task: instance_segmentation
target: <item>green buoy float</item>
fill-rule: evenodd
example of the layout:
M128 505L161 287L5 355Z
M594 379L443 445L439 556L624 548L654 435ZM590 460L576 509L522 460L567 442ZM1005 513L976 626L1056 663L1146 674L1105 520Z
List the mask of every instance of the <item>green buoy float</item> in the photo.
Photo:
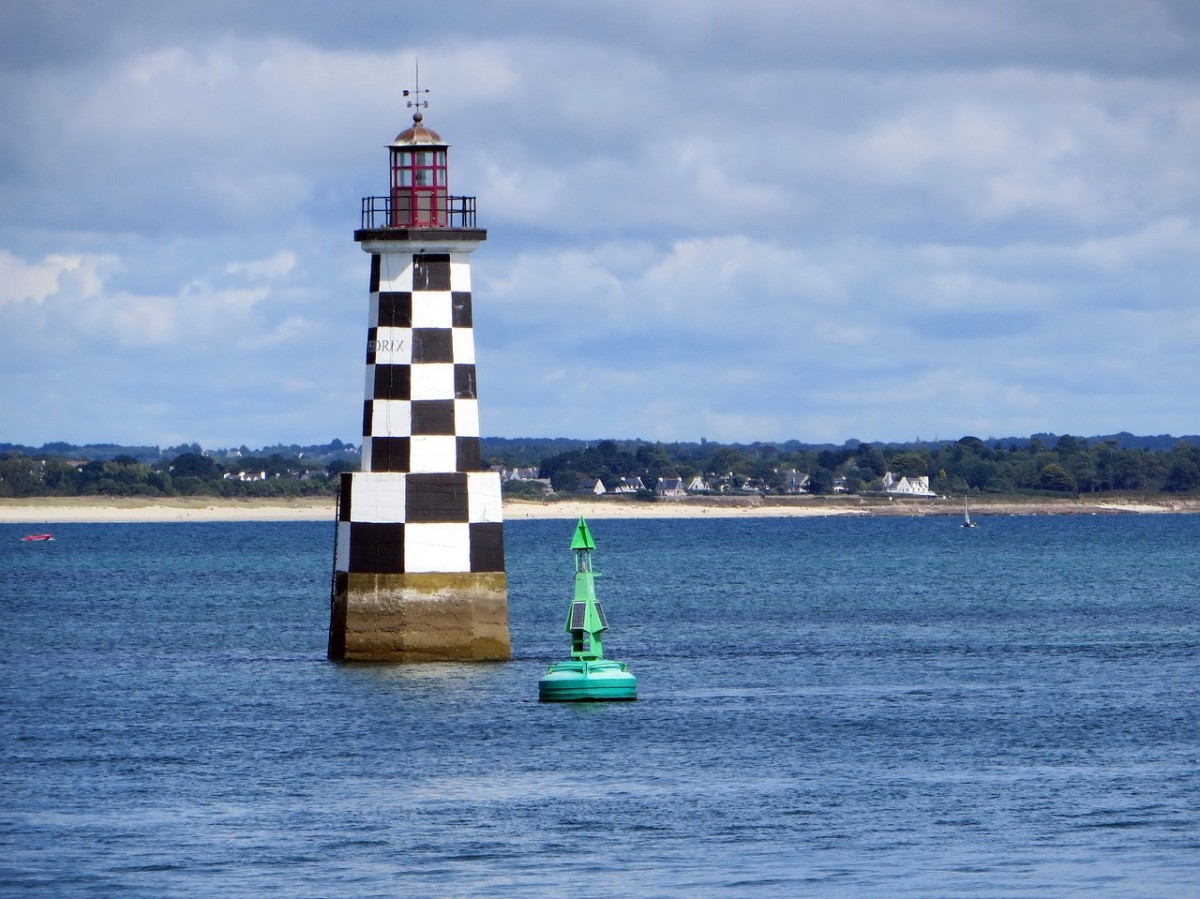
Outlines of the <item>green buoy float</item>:
M591 557L595 545L586 523L581 516L578 522L571 548L575 555L575 588L565 628L571 636L571 660L550 665L548 671L539 681L539 700L550 701L636 700L637 680L624 663L604 659L601 635L608 628L602 608L596 597Z

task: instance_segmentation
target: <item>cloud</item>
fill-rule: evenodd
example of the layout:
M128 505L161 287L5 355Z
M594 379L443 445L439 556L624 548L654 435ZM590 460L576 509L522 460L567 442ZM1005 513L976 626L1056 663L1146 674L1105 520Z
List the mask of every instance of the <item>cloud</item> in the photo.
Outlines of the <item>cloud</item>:
M253 278L276 278L284 276L290 273L295 269L297 262L294 252L282 250L266 258L244 262L231 262L224 267L227 273L236 275L243 274Z
M316 323L300 317L292 316L285 319L276 326L270 329L264 336L248 335L239 340L239 345L248 348L279 345L293 346L301 342L307 342L320 335L320 328Z
M0 305L30 302L39 304L62 289L68 289L66 282L74 281L74 292L84 295L95 293L100 283L96 269L105 264L107 259L87 259L78 255L51 254L36 262L30 263L4 250L0 250Z
M9 283L0 299L14 318L6 343L30 345L30 334L41 334L44 344L31 346L44 351L51 347L82 346L124 348L147 347L170 347L184 351L189 343L210 341L232 332L261 332L264 323L255 316L256 308L270 296L267 287L218 287L208 280L197 280L181 285L176 295L138 294L112 286L125 263L113 257L49 256L32 264L6 253L0 257L0 277ZM263 271L261 265L226 267L255 277Z
M432 103L426 119L451 142L452 191L476 196L489 239L472 259L484 431L497 434L839 440L1029 432L1193 431L1200 406L1184 386L1200 378L1195 292L1199 279L1200 16L1183 4L1116 2L966 4L937 0L766 1L737 7L701 0L585 5L528 1L517 14L497 4L469 2L420 16L385 0L362 0L354 12L268 0L254 4L113 0L102 7L50 0L0 8L0 287L0 411L21 440L87 438L117 422L139 441L190 433L231 444L354 437L361 414L367 259L352 241L361 196L387 190L386 144L409 120L400 89L412 86L417 60Z

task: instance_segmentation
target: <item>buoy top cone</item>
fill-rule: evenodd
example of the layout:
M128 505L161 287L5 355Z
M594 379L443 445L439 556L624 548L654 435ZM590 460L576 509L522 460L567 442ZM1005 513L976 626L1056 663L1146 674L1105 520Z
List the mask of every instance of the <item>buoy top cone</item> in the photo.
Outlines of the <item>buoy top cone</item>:
M585 520L581 517L577 524L571 548L575 555L575 580L574 595L568 612L565 629L571 636L571 661L553 664L539 682L540 699L562 701L571 700L636 699L636 678L627 671L625 664L604 659L601 634L608 629L603 610L595 594L594 573L591 557L595 544Z
M590 551L595 549L595 544L584 517L580 517L571 547L573 551L585 550Z

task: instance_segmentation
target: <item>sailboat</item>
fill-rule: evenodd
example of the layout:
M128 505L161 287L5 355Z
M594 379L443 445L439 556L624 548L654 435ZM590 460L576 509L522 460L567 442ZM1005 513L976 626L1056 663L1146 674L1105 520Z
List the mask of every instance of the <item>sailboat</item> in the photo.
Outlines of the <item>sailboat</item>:
M977 527L976 522L972 521L969 514L968 499L965 495L964 498L964 519L961 527L966 528L972 528Z

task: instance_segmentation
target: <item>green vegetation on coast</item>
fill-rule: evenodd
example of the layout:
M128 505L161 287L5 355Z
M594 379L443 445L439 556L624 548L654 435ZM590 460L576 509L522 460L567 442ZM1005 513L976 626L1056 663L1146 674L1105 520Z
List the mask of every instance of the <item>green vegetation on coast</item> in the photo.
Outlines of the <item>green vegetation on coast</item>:
M659 443L643 441L483 438L484 465L534 469L560 493L575 492L581 478L598 478L610 484L621 478L638 478L651 490L660 478L720 478L732 490L771 495L785 492L788 471L808 474L806 493L873 493L886 472L908 477L928 477L931 491L943 495L1081 496L1118 492L1185 494L1200 491L1200 437L1140 437L1122 434L1095 438L1048 435L985 441L970 436L956 440L883 445L849 441L841 446L811 445L791 441L780 444ZM278 446L261 449L205 450L195 444L169 448L52 443L37 448L0 443L0 497L71 496L194 496L275 498L332 495L342 471L358 469L358 449L336 440L321 446ZM516 493L533 488L528 482L509 481L505 491Z
M81 496L275 498L333 495L341 471L357 469L358 453L338 445L321 453L311 453L299 448L274 448L256 453L245 450L206 452L194 445L160 451L156 448L111 446L77 447L58 444L36 451L0 446L0 497Z

